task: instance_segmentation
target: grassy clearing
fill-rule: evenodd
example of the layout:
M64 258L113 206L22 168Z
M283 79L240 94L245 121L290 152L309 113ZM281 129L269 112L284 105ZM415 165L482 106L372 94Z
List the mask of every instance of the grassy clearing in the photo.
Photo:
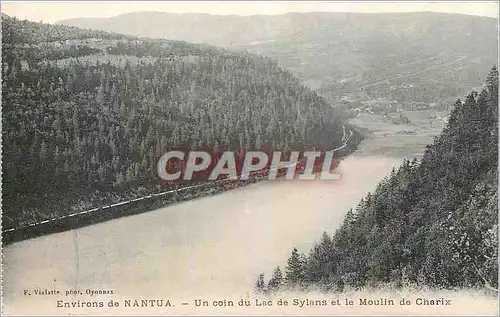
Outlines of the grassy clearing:
M366 137L365 141L360 145L357 155L384 155L409 158L416 157L421 157L426 145L432 143L433 138L439 134L445 126L445 122L448 112L444 111L427 110L423 111L405 111L401 113L409 122L398 121L399 113L389 113L385 116L376 114L363 113L349 120L349 123L358 128Z

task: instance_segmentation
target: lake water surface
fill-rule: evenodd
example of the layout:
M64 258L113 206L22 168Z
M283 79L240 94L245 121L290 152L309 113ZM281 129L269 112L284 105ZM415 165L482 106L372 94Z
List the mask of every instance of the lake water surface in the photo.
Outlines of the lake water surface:
M369 191L373 191L379 181L403 161L398 158L352 155L342 162L338 170L343 174L341 180L335 181L278 180L274 181L264 181L209 197L201 198L141 214L122 218L74 230L36 238L12 244L4 248L4 304L7 312L21 309L25 296L23 292L34 288L67 290L112 289L118 296L162 296L190 297L208 294L247 294L251 292L257 276L262 272L268 276L276 265L283 267L293 247L306 252L324 231L332 234L341 224L345 213L356 205Z

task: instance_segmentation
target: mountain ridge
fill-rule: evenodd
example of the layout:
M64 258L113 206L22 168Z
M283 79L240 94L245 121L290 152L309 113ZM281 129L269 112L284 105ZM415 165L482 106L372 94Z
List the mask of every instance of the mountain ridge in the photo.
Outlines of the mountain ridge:
M158 175L158 159L172 149L187 151L209 149L214 152L231 151L241 154L251 150L274 151L300 150L310 147L326 150L338 147L343 137L343 120L328 103L271 59L244 52L231 52L221 48L178 41L148 39L58 25L43 24L3 17L2 22L2 77L3 225L10 230L46 222L50 219L64 219L67 223L50 229L71 228L82 222L79 216L71 220L69 216L160 192L175 191L180 185L201 184L196 189L136 202L126 211L121 204L112 213L110 208L98 215L85 213L86 221L102 221L117 216L146 211L179 201L229 189L249 182L232 182L202 187L200 177L184 182L163 182ZM24 229L17 233L15 239L25 238Z
M407 109L417 102L423 108L444 107L480 84L489 71L489 66L497 62L497 48L498 19L487 17L447 13L427 12L393 13L344 13L332 12L310 13L291 13L280 15L227 16L203 14L175 14L156 12L152 13L131 13L111 18L94 19L75 19L58 22L72 25L102 29L141 36L182 40L219 46L236 51L247 51L272 58L326 98L333 104L348 109L359 108L360 103L369 103L378 100L385 105L397 101L402 109ZM458 82L453 87L450 82Z

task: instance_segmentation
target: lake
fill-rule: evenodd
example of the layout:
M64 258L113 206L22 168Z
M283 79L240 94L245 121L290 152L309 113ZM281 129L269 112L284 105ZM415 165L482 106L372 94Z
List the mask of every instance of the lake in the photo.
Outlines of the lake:
M333 181L287 180L264 181L215 195L173 205L146 213L117 219L79 229L36 238L12 244L4 248L4 285L5 307L20 307L24 290L33 288L67 290L114 290L116 296L197 296L205 294L249 294L259 273L265 273L268 278L273 268L279 265L283 267L294 246L305 253L324 231L331 234L340 226L347 211L355 206L369 191L373 191L380 180L403 161L399 158L351 155L342 162L338 169L342 176L340 180Z

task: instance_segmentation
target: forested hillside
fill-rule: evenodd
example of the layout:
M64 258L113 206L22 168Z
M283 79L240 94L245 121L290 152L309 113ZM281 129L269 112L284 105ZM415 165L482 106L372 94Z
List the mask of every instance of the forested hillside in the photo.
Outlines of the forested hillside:
M487 79L485 88L479 93L473 92L463 101L457 101L446 128L427 149L421 161L407 161L379 184L374 193L367 195L354 210L349 211L341 228L332 236L326 234L306 256L294 249L287 263L285 273L278 267L266 286L261 275L256 285L259 290L270 291L285 287L302 288L315 287L326 290L338 290L391 283L402 287L409 283L444 288L481 286L498 289L498 185L497 181L498 121L498 72L494 67Z
M113 31L134 35L158 37L224 46L233 49L239 49L274 58L283 66L338 106L341 100L347 108L377 107L392 110L399 108L414 110L444 107L481 84L489 70L489 66L497 61L497 20L486 17L430 12L384 13L373 14L345 12L326 12L292 13L280 15L255 15L251 16L194 14L174 14L162 12L135 12L110 18L82 18L59 21L63 24Z
M2 15L2 59L3 191L3 228L15 228L115 202L153 193L174 185L160 183L156 170L157 159L170 148L233 150L240 152L255 149L289 150L314 147L327 150L340 145L343 134L343 124L331 106L268 58L182 42L139 38L110 33L21 21ZM165 204L172 197L164 197Z

